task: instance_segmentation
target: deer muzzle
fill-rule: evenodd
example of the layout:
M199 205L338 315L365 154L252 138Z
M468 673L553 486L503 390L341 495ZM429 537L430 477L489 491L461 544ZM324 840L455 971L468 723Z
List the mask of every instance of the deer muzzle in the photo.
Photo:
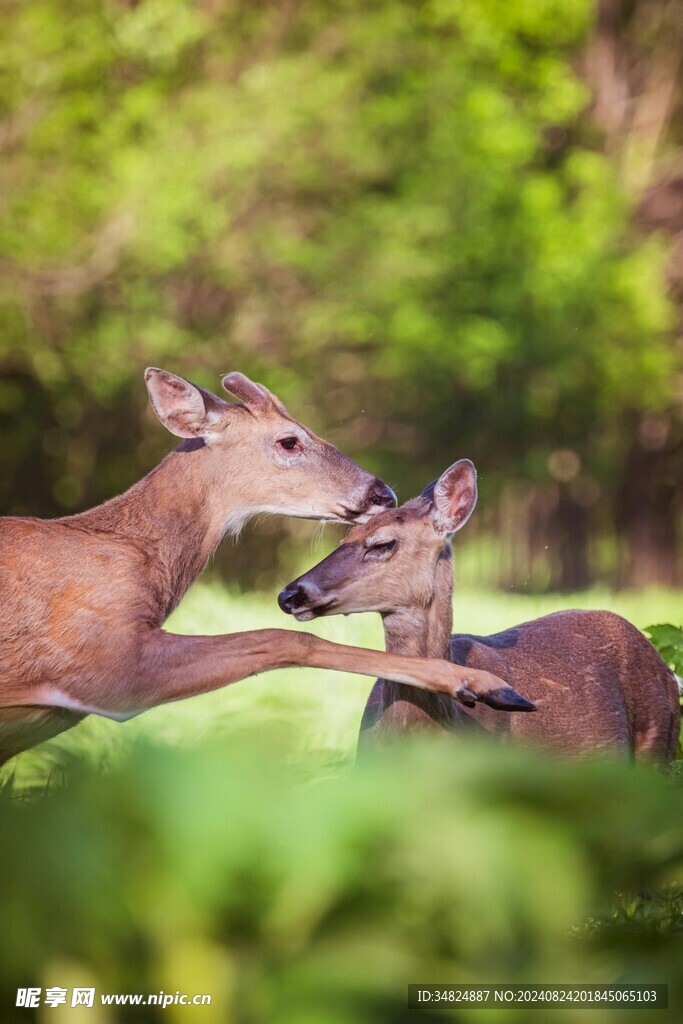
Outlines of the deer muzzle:
M348 522L357 523L365 522L373 515L385 509L395 507L397 503L396 495L391 488L378 478L375 477L356 508L343 505L342 519Z
M332 609L335 602L322 592L312 583L303 584L295 580L282 590L278 596L278 603L281 610L287 614L291 614L299 621L309 621L314 618L324 615Z

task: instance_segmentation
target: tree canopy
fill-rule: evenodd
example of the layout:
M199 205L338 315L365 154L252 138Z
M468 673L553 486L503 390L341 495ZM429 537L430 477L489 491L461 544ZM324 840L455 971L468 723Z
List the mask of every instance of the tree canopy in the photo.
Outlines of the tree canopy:
M4 510L48 514L82 507L130 484L163 449L164 441L145 420L141 371L147 363L162 365L215 388L219 373L238 368L265 381L299 414L410 495L457 456L470 455L480 467L491 529L505 513L498 500L513 480L548 492L553 510L565 502L604 527L641 423L674 407L682 354L674 343L676 316L667 293L664 243L633 228L634 197L624 185L591 115L591 92L579 69L597 15L593 3L408 0L222 3L205 0L38 0L32 4L1 0L0 168L0 350L2 406L8 415Z

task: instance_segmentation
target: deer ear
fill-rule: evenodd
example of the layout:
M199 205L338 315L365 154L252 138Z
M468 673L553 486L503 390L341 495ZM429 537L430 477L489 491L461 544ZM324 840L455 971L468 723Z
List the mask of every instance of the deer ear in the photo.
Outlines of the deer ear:
M222 430L227 421L227 415L230 408L229 404L206 390L195 385L176 375L150 366L145 372L145 379L152 408L160 421L171 433L183 438L193 438L205 436Z
M273 397L267 389L262 385L254 382L240 372L232 372L223 377L222 384L227 391L234 395L252 412L263 412L272 404Z
M470 460L464 459L458 461L451 466L432 484L422 493L432 501L431 516L438 531L446 534L451 534L457 531L467 522L475 507L477 499L477 490L476 469Z

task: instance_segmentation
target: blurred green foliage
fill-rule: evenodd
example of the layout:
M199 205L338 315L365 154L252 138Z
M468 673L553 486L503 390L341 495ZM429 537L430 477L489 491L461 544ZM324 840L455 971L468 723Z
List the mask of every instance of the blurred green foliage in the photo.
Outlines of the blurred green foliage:
M679 677L679 688L683 687L683 628L669 624L651 625L644 630L662 657ZM678 757L683 759L683 734L680 735L678 746ZM683 708L683 691L681 697L681 704Z
M678 675L683 675L683 628L669 624L661 624L648 627L646 632L654 645L664 659Z
M392 1023L412 1019L405 1010L408 982L600 982L622 980L670 983L670 1006L681 998L680 892L683 881L683 806L680 785L624 764L590 763L570 767L517 750L464 741L402 746L343 777L305 786L286 768L287 732L262 735L260 742L213 745L191 755L142 746L126 764L106 775L74 772L69 786L28 802L12 798L10 789L0 801L1 916L13 929L1 960L3 1021L11 1022L16 986L91 983L104 992L210 992L215 1005L200 1012L203 1021L304 1024ZM504 1007L494 1012L461 1010L458 1020L527 1020L519 1012ZM164 1009L163 1018L186 1020L189 1010ZM581 1018L597 1022L615 1018L597 1010ZM572 1021L574 1012L556 1010L552 1019ZM635 1024L649 1015L630 1010ZM145 1020L162 1019L148 1008Z
M634 236L631 204L588 116L590 93L576 70L596 14L591 0L506 3L501 0L344 2L217 4L209 0L34 0L0 0L0 247L3 273L0 285L0 403L7 419L0 501L6 510L48 515L104 500L151 466L168 441L151 425L140 375L145 363L161 364L215 387L219 373L237 367L264 380L302 415L409 495L459 455L468 454L480 464L488 527L493 530L493 499L511 479L560 491L582 515L591 508L593 530L614 534L614 499L642 418L666 412L674 402L680 353L672 343L673 309L667 300L661 244ZM586 578L562 572L561 585L584 585ZM593 562L614 571L614 561L592 553ZM577 526L572 544L584 544Z

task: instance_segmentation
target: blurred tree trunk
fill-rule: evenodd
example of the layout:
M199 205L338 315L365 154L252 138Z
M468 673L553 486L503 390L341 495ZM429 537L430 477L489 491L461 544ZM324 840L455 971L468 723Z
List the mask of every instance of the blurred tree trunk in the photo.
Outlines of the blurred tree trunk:
M641 430L626 460L624 478L618 496L617 523L627 554L619 582L622 586L639 587L651 585L675 586L681 581L677 556L679 541L678 521L679 517L681 466L683 447L679 444L654 450L648 447L647 433Z
M588 520L586 509L573 500L566 487L562 486L560 490L558 501L553 510L549 525L556 556L553 560L553 574L551 580L551 588L556 591L572 592L584 589L591 583L588 556Z

